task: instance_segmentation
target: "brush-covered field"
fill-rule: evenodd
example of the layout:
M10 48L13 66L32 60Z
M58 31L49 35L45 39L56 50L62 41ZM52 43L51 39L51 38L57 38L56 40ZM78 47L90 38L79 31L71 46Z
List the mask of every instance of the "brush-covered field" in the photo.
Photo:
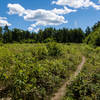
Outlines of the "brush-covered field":
M86 57L86 62L84 66L83 70L78 76L75 80L76 81L71 82L71 83L66 89L66 95L63 100L100 100L100 47L94 48L90 47L86 45L81 45L81 48L80 46L82 54Z
M52 42L54 43L38 44L1 44L0 47L0 98L7 97L11 97L12 99L13 100L45 100L46 98L50 99L49 98L53 93L57 91L57 90L64 82L64 81L68 80L71 74L76 71L77 66L81 61L81 55L82 55L80 51L81 51L80 45L72 44L60 44L56 43ZM87 63L87 67L85 67L85 71L86 71L92 67L94 68L94 66L92 66L92 62L94 64L99 64L99 62L95 62L95 54L98 53L99 55L97 55L96 61L99 59L100 54L98 50L94 55L94 51L93 54L93 56L92 55L87 53L87 56L92 56L93 58L91 59L91 57ZM94 63L91 61L92 60L94 60ZM88 62L90 62L89 65L88 67ZM93 70L95 73L96 67L95 70ZM92 52L93 51L89 52L92 53ZM89 70L90 71L93 69ZM98 69L97 72L99 71Z
M53 93L57 91L60 86L66 81L68 80L70 76L74 73L80 63L82 59L82 55L86 56L86 61L82 71L77 77L74 81L72 81L70 85L66 87L66 95L63 100L100 100L100 47L96 47L94 48L84 44L60 44L53 42L52 43L40 44L41 43L33 44L0 44L0 98L8 97L12 98L12 100L49 100Z

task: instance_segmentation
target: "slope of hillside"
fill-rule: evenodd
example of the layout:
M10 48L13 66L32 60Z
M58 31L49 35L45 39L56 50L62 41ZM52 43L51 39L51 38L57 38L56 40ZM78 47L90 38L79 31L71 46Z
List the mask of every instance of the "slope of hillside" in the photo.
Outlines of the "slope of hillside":
M84 67L83 71L79 74L75 81L71 82L71 84L67 87L66 88L66 95L63 100L100 100L100 47L98 47L95 49L85 45L81 45L83 46L80 48L84 48L80 51L83 51L83 53L86 57L87 59L85 64Z
M73 44L70 45L53 43L48 43L46 44L7 44L0 46L0 98L6 97L10 97L14 100L24 100L38 100L45 99L49 94L49 96L59 88L64 81L68 80L70 76L76 69L81 60L81 54L78 49L78 46L77 46Z

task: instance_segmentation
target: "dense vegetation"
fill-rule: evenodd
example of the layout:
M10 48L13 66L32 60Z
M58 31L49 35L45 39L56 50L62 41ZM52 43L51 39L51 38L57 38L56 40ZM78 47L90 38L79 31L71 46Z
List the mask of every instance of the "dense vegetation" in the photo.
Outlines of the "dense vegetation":
M4 88L0 91L0 98L4 97L2 96L7 96L12 98L14 100L44 100L45 97L50 96L53 92L57 90L57 86L58 88L63 82L67 80L70 76L76 69L81 60L81 53L79 52L77 47L73 45L68 44L70 45L59 44L52 42L54 43L40 44L5 44L0 46L0 88Z
M72 83L67 87L66 92L67 90L66 95L64 98L64 100L100 100L100 47L95 48L95 49L90 47L86 45L82 45L81 47L80 45L81 50L86 57L87 59L86 63L85 63L83 71L81 72L75 80L74 82L70 82Z
M0 42L5 43L13 43L17 42L22 43L45 43L53 41L60 43L80 43L84 42L88 44L91 44L96 46L100 46L100 22L97 22L94 26L90 28L91 27L87 27L85 31L85 33L81 28L75 29L66 29L68 28L58 29L58 30L54 28L46 28L43 30L39 30L39 32L38 33L32 32L32 33L28 31L23 30L15 28L11 30L7 27L9 26L5 26L4 28L0 27Z
M86 37L85 41L87 44L91 44L95 46L100 46L100 21L97 25L97 27L93 29L94 30L90 33L92 34L90 34Z
M57 30L53 28L47 28L43 30L41 30L37 33L32 32L32 33L28 31L25 31L20 29L16 29L16 28L11 30L7 28L9 27L7 26L3 27L5 28L0 28L0 41L4 43L12 43L16 42L23 43L44 43L52 41L55 41L61 43L66 43L70 42L75 43L82 43L82 41L84 38L84 31L83 33L82 29L78 28L80 29L70 29L70 30L66 28L61 29Z

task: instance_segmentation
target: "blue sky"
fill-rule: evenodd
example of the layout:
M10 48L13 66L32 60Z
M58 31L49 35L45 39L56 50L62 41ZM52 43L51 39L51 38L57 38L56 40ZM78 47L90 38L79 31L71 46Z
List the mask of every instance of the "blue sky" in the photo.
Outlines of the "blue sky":
M71 28L76 28L80 27L84 30L87 26L93 26L96 22L100 20L100 0L0 0L0 26L4 26L6 23L11 29L16 27L17 28L33 31L38 31L39 29L43 29L46 27L54 27L58 29L59 28L64 28L62 27Z

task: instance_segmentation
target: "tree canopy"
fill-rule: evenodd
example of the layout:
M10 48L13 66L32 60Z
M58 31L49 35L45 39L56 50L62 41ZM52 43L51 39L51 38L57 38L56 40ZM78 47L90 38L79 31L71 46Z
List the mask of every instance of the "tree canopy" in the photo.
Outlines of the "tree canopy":
M43 30L39 30L38 33L32 32L27 31L29 30L24 30L15 28L11 30L12 29L9 29L7 25L4 27L0 27L0 42L7 43L13 43L17 42L24 43L45 43L53 41L60 43L82 43L83 41L88 44L91 44L96 46L100 46L100 22L98 22L94 25L92 25L94 26L90 28L89 26L86 28L85 33L81 28L73 29L64 28L60 29L56 29L51 27L46 28Z
M92 32L85 38L85 42L88 44L91 44L96 46L100 46L100 22L96 23L92 28Z
M31 43L35 43L33 42L37 43L38 42L43 43L51 41L55 41L59 43L70 43L68 42L75 43L82 43L82 39L83 40L85 35L84 34L84 33L81 28L75 29L66 29L68 28L58 29L58 30L54 28L51 27L47 28L43 29L45 30L39 30L39 32L38 33L32 32L32 33L26 30L27 31L15 28L11 30L7 27L9 26L5 26L4 28L0 27L0 37L3 43L9 43L18 42Z

